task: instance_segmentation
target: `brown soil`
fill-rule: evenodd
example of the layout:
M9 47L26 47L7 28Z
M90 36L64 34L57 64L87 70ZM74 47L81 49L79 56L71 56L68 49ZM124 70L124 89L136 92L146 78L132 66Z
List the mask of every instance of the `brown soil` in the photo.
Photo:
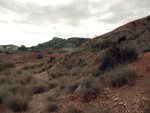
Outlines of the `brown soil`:
M142 99L144 99L144 93L150 90L150 53L143 53L145 54L140 54L138 58L135 62L132 63L133 66L136 70L138 76L134 84L132 84L126 85L120 88L114 88L110 86L103 86L103 87L100 93L97 97L90 97L86 100L81 99L81 97L76 93L75 93L68 95L62 95L57 97L57 98L59 102L59 110L56 112L61 113L65 113L66 107L73 104L79 108L80 110L84 109L84 108L89 102L94 104L95 105L100 108L108 107L112 109L115 113L142 113L142 112L139 108L139 104ZM29 107L26 113L45 113L47 112L45 107L46 101L46 99L44 95L52 91L47 91L47 92L40 94L34 95L29 103ZM47 72L43 72L35 75L33 76L41 79L48 79L48 77ZM0 113L7 113L6 110L5 106L0 105ZM99 60L100 59L96 59L95 61ZM60 79L61 78L57 79L60 80Z

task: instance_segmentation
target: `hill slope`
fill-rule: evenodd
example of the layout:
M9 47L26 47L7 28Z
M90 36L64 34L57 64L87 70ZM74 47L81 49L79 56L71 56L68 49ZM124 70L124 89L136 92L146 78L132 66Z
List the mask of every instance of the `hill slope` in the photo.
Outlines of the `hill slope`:
M79 38L75 37L67 39L57 38L59 37L54 37L53 39L48 42L43 43L33 47L30 48L34 49L38 49L51 48L55 49L68 48L73 48L79 46L83 43L87 41L88 39L83 38Z
M19 100L24 100L24 97L29 96L31 100L27 98L26 105L29 105L23 110L29 113L46 113L50 112L65 113L144 113L149 113L150 109L150 86L149 88L150 82L150 51L150 16L131 22L125 25L118 28L111 32L87 41L80 46L72 49L68 52L57 57L53 56L49 56L47 59L35 60L34 65L29 60L30 66L27 62L22 65L26 66L20 69L23 73L17 70L16 71L15 75L10 73L15 71L6 70L2 73L0 73L0 84L3 84L5 87L0 87L1 89L0 96L4 102L0 106L0 113L6 113L7 111L8 104L4 104L10 101L5 100L2 92L5 88L5 93L12 93L8 86L12 85L10 88L15 92L11 98L13 99L19 95ZM63 39L57 38L49 42L52 44L54 42L63 42ZM24 93L20 96L21 89L25 89L25 91L29 91L31 94ZM24 76L24 71L29 73L32 75L25 74ZM15 110L16 105L10 108ZM74 39L70 39L69 42L73 41L74 43ZM16 65L17 69L21 66ZM20 104L16 107L22 107Z

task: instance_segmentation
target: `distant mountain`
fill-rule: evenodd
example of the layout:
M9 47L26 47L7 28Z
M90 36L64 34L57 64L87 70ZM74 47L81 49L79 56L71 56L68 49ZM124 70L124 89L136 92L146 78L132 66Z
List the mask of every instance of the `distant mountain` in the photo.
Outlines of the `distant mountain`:
M8 47L8 46L12 48L14 47L18 47L18 46L11 44L7 44L9 45L0 45L4 47Z
M89 40L90 39L84 38L74 37L67 39L63 39L58 37L54 37L53 39L47 42L40 44L39 44L36 46L31 47L31 49L38 49L51 48L55 49L68 48L72 48L80 46L81 44Z

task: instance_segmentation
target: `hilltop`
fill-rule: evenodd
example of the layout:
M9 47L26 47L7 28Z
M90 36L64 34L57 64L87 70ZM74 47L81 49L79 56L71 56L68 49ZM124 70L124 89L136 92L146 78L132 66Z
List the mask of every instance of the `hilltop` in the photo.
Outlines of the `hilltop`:
M46 113L50 112L65 113L132 113L130 112L139 113L149 113L150 107L150 87L150 64L150 16L130 22L108 33L89 40L83 39L73 38L65 40L57 37L50 41L32 48L41 49L42 47L42 51L16 54L10 56L6 54L1 54L2 63L0 67L0 113L6 113L10 109L15 112L20 112L24 111L28 113ZM15 55L15 59L11 58ZM8 63L5 61L11 61ZM8 59L3 59L8 57Z
M70 48L74 48L79 46L83 43L89 40L90 39L85 38L71 37L73 38L65 39L57 37L54 37L53 39L49 41L38 45L30 48L34 49L38 49L51 48L55 49Z

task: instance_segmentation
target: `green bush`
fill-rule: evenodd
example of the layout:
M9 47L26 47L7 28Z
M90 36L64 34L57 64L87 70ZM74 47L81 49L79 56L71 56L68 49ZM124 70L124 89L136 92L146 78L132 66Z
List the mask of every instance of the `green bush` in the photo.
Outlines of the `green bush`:
M118 64L129 62L133 61L133 60L137 59L138 53L137 55L137 51L133 48L127 47L113 47L113 48L106 50L101 59L101 63L99 67L100 70L105 70L109 68L111 68Z
M114 87L119 87L124 85L125 84L129 83L133 83L134 79L135 81L136 76L136 72L135 71L131 66L126 65L124 66L120 66L116 68L110 72L111 80L111 85Z
M42 55L38 55L37 58L38 59L42 59L44 57Z

